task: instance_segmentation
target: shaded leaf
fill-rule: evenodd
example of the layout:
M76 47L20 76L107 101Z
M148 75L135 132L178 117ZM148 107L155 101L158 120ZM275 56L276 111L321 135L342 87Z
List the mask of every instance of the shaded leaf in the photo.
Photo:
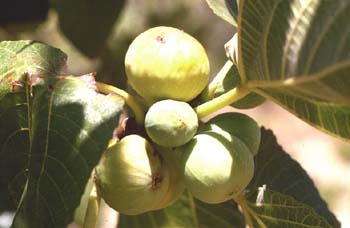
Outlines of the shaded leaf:
M253 227L289 227L308 228L312 227L317 228L321 227L324 228L334 228L325 219L315 212L315 210L307 205L297 201L292 197L272 191L268 190L261 190L255 194L251 194L246 205L243 208L248 211L250 217L251 216ZM262 200L255 204L255 200L258 198Z
M10 194L8 190L7 186L6 186L0 181L0 203L1 201L0 208L0 215L3 212L14 211L16 209L15 206L10 197Z
M0 71L0 182L8 188L13 201L17 206L17 212L12 227L64 227L70 222L73 216L74 209L78 206L81 194L92 170L106 146L118 121L118 117L123 107L123 101L113 97L106 97L95 92L93 88L93 75L86 75L81 77L67 76L59 76L58 72L63 72L66 58L65 54L56 49L37 42L25 41L0 43L1 56Z
M240 84L240 78L238 70L236 66L237 65L232 65L230 69L226 75L220 80L218 81L216 91L215 89L214 96L216 97L221 95L236 87ZM231 106L235 108L242 109L248 109L253 108L262 104L266 99L265 97L261 96L254 92L249 93L249 94L235 102L230 105Z
M238 4L239 0L206 0L209 6L213 11L216 15L220 17L229 23L235 26L237 26L238 6Z
M84 54L90 57L95 57L101 54L101 53L106 46L106 42L120 13L123 8L125 1L123 0L110 0L100 1L78 0L73 1L69 0L54 0L53 5L58 14L60 27L65 36Z
M240 6L238 41L239 69L243 83L250 88L254 88L262 94L269 94L293 111L293 107L284 100L285 96L289 97L287 102L297 103L293 106L305 106L305 110L312 114L314 108L320 108L324 102L335 103L341 105L350 105L350 54L350 27L348 23L348 16L350 12L350 2L338 0L334 1L323 1L319 0L307 1L271 1L258 2L251 0L242 0ZM334 122L343 127L350 125L350 120L347 116L345 124L331 117L324 122ZM310 123L316 125L321 129L337 134L333 129L322 125L318 120ZM300 116L307 121L318 117L312 116L311 118ZM345 132L347 129L339 129L339 132ZM349 138L348 134L339 136ZM310 100L315 102L308 102Z
M166 209L150 212L135 216L120 215L120 218L118 228L135 227L148 227L146 228L167 227L179 228L188 227L199 227L203 228L218 227L222 228L226 227L229 228L244 228L244 222L242 216L238 210L237 206L233 201L229 201L219 204L207 204L193 198L190 194L186 192L181 197L176 203Z
M252 210L251 212L256 218L256 223L259 219L268 227L341 227L335 216L329 210L326 204L320 196L313 182L307 174L298 163L294 160L277 144L275 136L268 130L262 129L262 135L261 144L256 159L256 164L255 175L248 188L248 210ZM265 184L266 190L261 189L257 190ZM257 227L264 227L260 225Z

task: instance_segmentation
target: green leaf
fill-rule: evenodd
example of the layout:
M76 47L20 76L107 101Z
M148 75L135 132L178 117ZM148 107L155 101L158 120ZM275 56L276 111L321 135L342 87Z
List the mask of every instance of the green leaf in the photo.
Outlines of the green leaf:
M10 194L8 188L3 183L2 184L0 179L0 181L0 203L1 201L0 208L0 214L4 212L13 211L15 210L15 206L11 200L10 198Z
M149 228L164 227L180 228L181 227L195 227L208 228L212 227L229 228L244 228L244 222L241 214L238 210L237 205L232 201L234 200L219 204L207 204L193 198L190 194L186 192L181 197L176 203L166 209L150 212L135 216L120 215L118 228L124 228L145 227Z
M307 228L312 227L316 228L320 227L325 228L334 228L326 220L316 213L314 209L305 204L301 203L297 201L292 197L282 194L273 191L267 190L262 187L259 191L254 193L250 195L247 202L242 207L247 213L251 220L253 227L260 227L264 228L271 227L290 227Z
M246 86L252 88L258 93L264 96L272 96L291 111L298 114L302 119L326 131L344 138L350 138L348 132L350 124L350 118L343 110L344 105L350 106L350 27L348 23L348 15L350 15L350 1L324 1L320 0L306 1L275 1L271 0L260 2L249 0L242 0L240 4L238 34L238 53L239 70L242 81ZM346 116L341 121L326 113L323 107L324 103L335 103L343 107L336 110L334 115ZM318 109L318 115L327 116L326 120L318 121L314 109ZM341 128L335 131L335 126L328 126L326 122L333 122ZM303 106L304 114L293 108ZM305 112L314 116L304 116Z
M8 188L13 201L17 206L17 211L12 227L65 227L72 219L74 210L78 205L86 183L93 169L105 148L118 122L118 118L124 104L122 100L115 97L109 97L96 93L94 89L94 79L92 75L87 75L79 77L57 75L63 73L66 58L65 54L58 50L41 43L30 41L21 41L17 42L0 42L1 57L0 71L0 182Z
M336 137L341 137L345 139L350 139L350 105L344 105L319 101L311 99L304 98L289 94L285 93L267 91L264 95L269 98L300 118L311 124L313 126L327 133Z
M58 14L60 27L65 36L84 54L90 57L95 57L101 54L103 50L106 46L106 42L111 32L116 21L124 6L125 0L109 0L99 1L77 0L73 1L69 0L55 0L53 5Z
M238 70L236 65L232 65L230 69L226 75L216 84L218 84L214 94L215 97L219 96L238 86L240 83L240 78ZM266 101L265 97L261 96L254 92L249 93L249 94L230 105L231 106L235 108L242 109L248 109L253 108L260 105Z
M238 6L238 4L239 0L206 0L209 6L213 11L216 15L220 17L229 23L235 26L237 26Z
M262 136L260 148L256 158L255 176L248 187L247 201L242 203L242 205L254 221L254 223L259 223L258 227L264 227L263 224L267 227L341 227L335 216L329 210L326 203L322 199L319 194L311 179L298 163L294 160L277 144L275 136L268 130L262 129Z

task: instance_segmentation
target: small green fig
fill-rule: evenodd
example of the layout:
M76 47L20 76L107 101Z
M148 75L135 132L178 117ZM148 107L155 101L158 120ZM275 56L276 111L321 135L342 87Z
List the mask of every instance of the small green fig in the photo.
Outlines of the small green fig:
M155 103L151 106L146 114L145 119L145 128L148 135L156 144L166 147L175 147L183 145L189 141L195 134L197 130L198 126L198 119L197 115L190 105L185 102L178 101L172 100L163 100Z
M180 197L184 191L185 187L183 176L183 173L181 169L181 160L183 152L180 147L174 149L170 148L158 147L158 150L164 162L164 166L169 169L170 176L169 177L169 186L167 191L159 203L156 207L156 209L160 209L165 208L171 205L177 201Z
M235 136L231 136L230 140L219 133L211 131L196 135L185 147L185 152L183 156L182 165L184 172L185 185L191 194L198 199L207 203L220 203L233 198L243 191L252 179L254 171L254 160L252 155L242 141Z
M125 59L125 67L128 81L135 91L145 99L150 104L163 99L171 99L183 101L189 101L196 97L204 89L208 82L209 78L209 61L204 48L196 39L183 31L172 27L161 26L149 29L136 37L129 47Z
M168 189L169 181L169 172L162 167L161 159L158 153L155 153L151 145L143 137L136 135L128 135L116 144L108 148L102 157L100 162L96 168L96 184L97 188L105 202L112 208L123 214L130 215L134 215L153 210L160 201Z
M224 113L218 115L211 119L200 128L201 132L209 130L213 130L217 132L228 133L238 138L243 141L250 151L254 156L257 154L260 143L261 137L261 131L256 121L247 115L242 113L232 112Z

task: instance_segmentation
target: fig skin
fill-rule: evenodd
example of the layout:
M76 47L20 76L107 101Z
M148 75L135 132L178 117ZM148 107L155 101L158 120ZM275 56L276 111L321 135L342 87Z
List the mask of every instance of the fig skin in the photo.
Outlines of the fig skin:
M183 173L181 169L181 159L183 152L181 147L173 149L169 148L161 147L157 147L157 151L159 151L164 162L164 166L168 169L170 174L169 179L169 183L168 190L159 203L156 207L156 209L162 209L167 207L171 205L177 201L180 197L184 191L185 187L184 179L183 177Z
M248 148L254 157L258 153L261 137L261 130L256 121L247 115L242 113L232 112L226 112L228 113L223 113L216 116L211 119L206 123L200 127L200 132L208 131L209 130L213 130L219 133L220 132L225 135L226 133L233 135L241 140Z
M151 145L143 137L136 135L128 135L116 144L108 148L106 152L104 153L100 162L96 168L96 186L102 197L109 206L122 214L131 215L135 215L150 211L157 205L167 191L169 183L169 174L168 170L163 168L159 154L155 153Z
M73 220L74 222L82 227L83 227L85 218L86 212L88 206L89 198L91 191L93 187L93 179L91 176L85 186L84 192L80 199L80 203L78 207L75 209L74 214Z
M128 81L135 91L141 96L150 104L163 99L172 99L182 101L189 101L198 96L208 83L209 79L209 61L205 50L201 44L193 37L181 30L175 28L164 26L159 26L147 30L136 37L129 47L125 59L125 68Z
M241 140L235 136L231 136L230 140L219 133L212 131L208 131L197 135L185 146L185 152L182 159L182 165L184 173L185 186L192 195L201 201L212 204L217 203L221 203L231 199L243 191L252 179L254 171L254 160L252 155L249 150Z
M198 119L197 115L190 105L185 102L177 101L168 99L156 102L151 106L146 114L145 119L145 128L148 135L156 144L166 147L175 147L183 145L189 141L196 134L198 126Z

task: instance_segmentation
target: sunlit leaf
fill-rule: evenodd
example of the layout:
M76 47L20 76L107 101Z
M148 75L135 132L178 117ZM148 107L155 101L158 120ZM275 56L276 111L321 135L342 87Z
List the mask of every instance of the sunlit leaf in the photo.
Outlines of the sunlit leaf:
M350 139L350 105L344 105L332 103L324 102L312 99L308 99L303 97L296 96L292 94L278 92L274 92L273 90L262 93L263 94L280 105L315 127L329 134L337 137L339 136L345 139Z
M338 0L332 1L313 0L305 1L275 1L271 0L265 1L241 0L238 30L238 61L240 74L243 83L262 95L271 96L284 106L308 122L332 134L345 138L349 138L350 115L344 106L350 106L350 27L348 21L348 15L350 15L350 2ZM341 108L336 108L332 115L328 115L324 107L325 102L338 104ZM295 108L303 106L303 113ZM343 117L341 120L333 118L339 115ZM305 112L312 116L304 116ZM341 129L335 129L337 124ZM318 118L317 114L323 117ZM334 123L331 127L329 123Z
M239 0L206 0L209 6L213 11L216 15L220 17L229 23L235 26L237 26L238 6L238 4Z
M92 74L79 77L58 75L64 71L66 56L59 50L38 42L26 41L4 42L0 43L0 129L0 182L7 187L14 203L18 206L12 227L46 227L64 227L70 222L73 216L74 209L78 206L81 194L93 168L98 161L107 144L118 121L118 117L124 105L123 101L115 97L107 97L94 91L94 80Z

